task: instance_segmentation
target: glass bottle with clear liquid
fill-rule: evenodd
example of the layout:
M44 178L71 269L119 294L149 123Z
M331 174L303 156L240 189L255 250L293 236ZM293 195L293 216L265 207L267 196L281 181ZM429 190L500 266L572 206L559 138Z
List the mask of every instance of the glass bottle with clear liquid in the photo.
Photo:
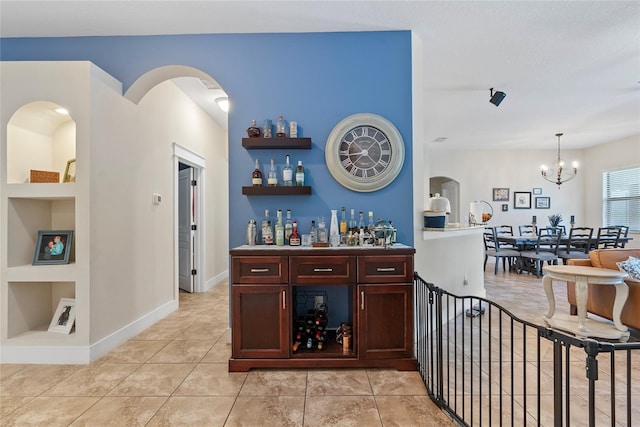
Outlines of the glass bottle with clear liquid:
M283 185L288 186L292 186L293 184L293 170L290 164L290 156L286 154L286 162L282 172L283 174Z
M270 169L268 173L268 179L267 181L269 187L277 186L278 183L276 170L274 160L272 157L270 165Z

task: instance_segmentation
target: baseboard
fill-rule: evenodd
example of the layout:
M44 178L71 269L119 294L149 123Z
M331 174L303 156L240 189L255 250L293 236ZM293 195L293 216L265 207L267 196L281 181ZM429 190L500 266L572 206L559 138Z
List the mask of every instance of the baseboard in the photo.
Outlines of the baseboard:
M209 290L219 283L223 281L228 280L229 274L228 268L227 270L225 270L219 274L207 280L204 285L204 289L200 292L204 292Z

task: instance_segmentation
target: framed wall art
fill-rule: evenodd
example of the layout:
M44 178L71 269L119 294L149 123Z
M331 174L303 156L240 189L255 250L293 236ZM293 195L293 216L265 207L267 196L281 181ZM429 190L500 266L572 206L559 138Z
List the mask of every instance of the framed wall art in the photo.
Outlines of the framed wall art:
M541 195L542 193L542 188L533 188L533 195Z
M75 308L75 299L67 298L61 298L50 324L48 331L53 332L68 334L70 333L75 322L76 313Z
M506 203L502 204L501 207L503 212L507 212L508 210L508 204Z
M514 202L513 209L531 209L532 203L531 205L532 199L532 192L524 192L514 191L514 197L513 204Z
M38 233L33 261L32 265L69 264L73 237L73 230L40 230Z
M509 188L493 188L493 201L509 201Z
M535 200L535 205L536 209L550 209L550 197L536 197Z

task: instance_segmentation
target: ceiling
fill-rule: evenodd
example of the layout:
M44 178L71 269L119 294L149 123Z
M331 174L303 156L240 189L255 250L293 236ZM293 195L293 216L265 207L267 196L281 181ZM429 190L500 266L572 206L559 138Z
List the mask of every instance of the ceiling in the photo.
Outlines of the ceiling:
M576 149L640 135L640 2L636 1L347 1L300 0L288 1L0 1L0 37L222 33L238 33L412 30L421 41L422 66L417 95L422 103L421 123L424 128L424 142L432 149L554 149L557 143L556 133L563 132L562 149ZM507 94L498 108L489 102L491 86ZM190 92L196 85L179 82L184 91Z

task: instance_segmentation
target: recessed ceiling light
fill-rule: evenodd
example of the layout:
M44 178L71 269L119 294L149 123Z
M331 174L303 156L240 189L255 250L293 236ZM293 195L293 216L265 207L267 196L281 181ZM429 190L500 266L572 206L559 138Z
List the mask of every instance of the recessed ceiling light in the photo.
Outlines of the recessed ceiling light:
M228 97L218 97L220 98L216 98L215 101L218 105L221 110L225 112L228 112L229 110L229 101Z
M69 115L69 113L67 109L60 107L54 109L55 112L62 115Z
M443 142L447 140L449 138L445 137L439 137L435 139L434 142Z

